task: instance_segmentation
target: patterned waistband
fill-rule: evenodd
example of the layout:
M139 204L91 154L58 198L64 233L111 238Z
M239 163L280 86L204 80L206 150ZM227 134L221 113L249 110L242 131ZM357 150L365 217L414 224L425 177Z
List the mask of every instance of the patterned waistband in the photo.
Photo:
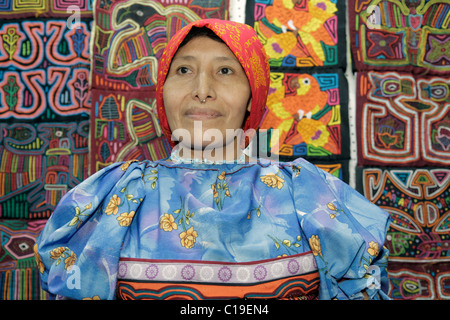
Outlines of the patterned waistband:
M235 284L247 284L265 282L309 273L318 271L313 254L309 252L301 254L272 259L241 263L233 263L209 261L163 260L153 260L126 258L121 258L119 262L118 278L125 280L144 281L167 282L185 282Z

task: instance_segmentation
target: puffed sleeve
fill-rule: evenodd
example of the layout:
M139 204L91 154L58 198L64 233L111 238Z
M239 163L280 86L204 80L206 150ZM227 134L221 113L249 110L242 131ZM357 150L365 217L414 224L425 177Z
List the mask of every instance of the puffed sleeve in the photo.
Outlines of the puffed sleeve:
M389 214L369 201L359 193L341 180L302 159L292 162L293 188L294 201L301 227L315 256L321 279L319 295L319 299L361 299L369 297L371 299L390 299L387 295L388 289L387 264L388 250L384 246L386 234L390 221Z
M60 296L72 299L115 299L115 294L118 262L121 245L126 232L144 197L142 175L142 168L144 164L136 161L130 161L113 164L95 173L70 191L61 199L36 242L34 248L36 260L40 271L42 288L53 296Z

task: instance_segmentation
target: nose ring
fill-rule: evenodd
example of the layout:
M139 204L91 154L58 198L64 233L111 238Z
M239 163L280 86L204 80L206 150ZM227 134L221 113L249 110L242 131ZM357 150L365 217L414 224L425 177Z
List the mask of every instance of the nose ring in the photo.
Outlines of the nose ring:
M206 101L206 99L202 99L204 100L200 100L201 104L205 103Z

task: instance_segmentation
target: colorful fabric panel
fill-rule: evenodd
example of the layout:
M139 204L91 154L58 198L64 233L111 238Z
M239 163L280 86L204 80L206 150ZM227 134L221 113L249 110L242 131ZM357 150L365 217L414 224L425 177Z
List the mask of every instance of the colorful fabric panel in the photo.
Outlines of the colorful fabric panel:
M232 263L197 261L171 261L132 259L121 258L119 265L118 297L124 299L200 299L243 298L296 298L301 299L313 296L317 297L319 277L314 257L310 252L298 255L248 263Z

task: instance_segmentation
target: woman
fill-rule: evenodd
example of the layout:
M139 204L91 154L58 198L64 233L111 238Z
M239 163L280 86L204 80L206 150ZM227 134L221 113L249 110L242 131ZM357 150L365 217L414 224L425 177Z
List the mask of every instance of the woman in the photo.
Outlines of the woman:
M200 299L221 298L376 299L387 298L387 251L383 247L389 216L344 183L302 159L287 163L264 160L253 161L239 152L237 146L246 146L249 142L241 136L226 136L227 129L248 131L257 128L263 113L269 85L269 69L264 51L253 30L245 25L221 20L201 20L186 26L170 40L160 62L157 90L157 105L161 127L167 137L173 136L174 150L168 160L116 163L96 173L69 192L60 202L35 245L36 258L40 269L43 288L53 294L76 299L164 299L177 298Z

